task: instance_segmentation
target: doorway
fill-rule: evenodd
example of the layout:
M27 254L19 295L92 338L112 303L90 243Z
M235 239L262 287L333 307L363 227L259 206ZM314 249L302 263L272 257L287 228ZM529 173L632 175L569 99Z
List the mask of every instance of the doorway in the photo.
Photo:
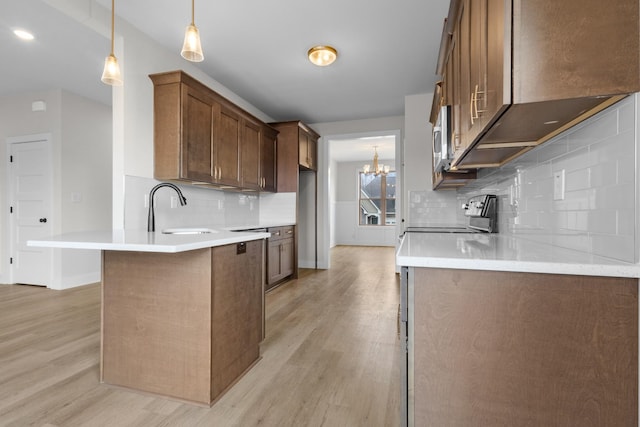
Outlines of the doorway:
M51 134L43 134L8 138L7 145L9 162L7 183L8 187L9 225L9 281L15 283L44 286L50 281L52 265L52 251L49 249L26 246L28 240L50 237L53 229L51 216L52 206Z
M383 246L396 246L398 232L395 218L401 218L401 213L395 211L401 207L399 186L401 180L396 178L396 171L400 171L401 164L399 160L400 140L400 132L392 130L375 132L330 136L326 137L328 149L327 157L329 166L329 182L325 207L328 211L326 224L329 230L327 251L335 245ZM378 166L378 171L373 170Z

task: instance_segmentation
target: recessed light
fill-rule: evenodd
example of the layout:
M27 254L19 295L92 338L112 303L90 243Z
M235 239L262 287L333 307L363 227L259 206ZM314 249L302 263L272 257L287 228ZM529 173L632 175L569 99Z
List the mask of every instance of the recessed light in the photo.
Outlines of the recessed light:
M33 34L27 31L19 29L17 29L13 31L15 35L19 38L23 40L32 40L35 38Z

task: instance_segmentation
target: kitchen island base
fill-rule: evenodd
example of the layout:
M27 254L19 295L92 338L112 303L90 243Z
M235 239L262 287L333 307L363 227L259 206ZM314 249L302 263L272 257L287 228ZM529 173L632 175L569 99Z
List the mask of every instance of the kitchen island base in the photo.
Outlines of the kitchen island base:
M102 320L101 380L105 383L209 406L243 375L260 358L259 347L263 334L263 278L264 240L256 240L240 243L175 253L103 251Z
M638 426L638 278L627 278L433 268L410 268L408 282L409 320L409 425L495 425L580 426L593 425Z

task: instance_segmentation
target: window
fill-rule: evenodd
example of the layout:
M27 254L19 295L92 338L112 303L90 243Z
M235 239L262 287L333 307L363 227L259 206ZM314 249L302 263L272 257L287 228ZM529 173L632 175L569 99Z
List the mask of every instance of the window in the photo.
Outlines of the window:
M395 206L396 174L394 170L385 175L383 174L376 175L372 173L359 172L359 225L395 225Z

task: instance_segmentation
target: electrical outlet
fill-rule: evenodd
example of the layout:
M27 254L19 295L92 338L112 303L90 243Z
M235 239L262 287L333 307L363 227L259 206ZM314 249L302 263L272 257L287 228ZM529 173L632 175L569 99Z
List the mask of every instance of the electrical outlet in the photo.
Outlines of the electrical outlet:
M144 194L143 200L143 204L144 208L148 208L149 206L149 194Z
M170 208L172 209L177 208L178 204L178 200L177 196L171 196L170 203Z
M553 178L554 200L564 200L565 194L565 169L554 173Z
M223 210L224 208L224 200L220 199L218 201L218 210Z

